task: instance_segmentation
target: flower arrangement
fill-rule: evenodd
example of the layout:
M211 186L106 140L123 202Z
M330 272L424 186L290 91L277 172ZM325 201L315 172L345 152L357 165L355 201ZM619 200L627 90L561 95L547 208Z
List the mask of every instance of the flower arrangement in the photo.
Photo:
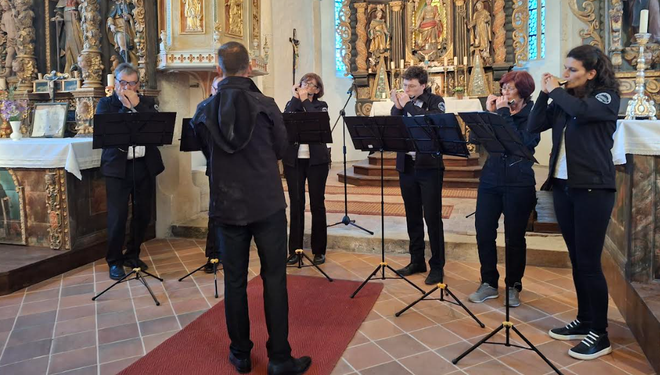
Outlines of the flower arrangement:
M5 94L0 96L3 100L0 100L0 114L5 121L20 121L22 116L26 112L27 106L27 100L18 100L14 99L14 89L9 89Z
M464 93L465 91L464 87L458 86L454 88L454 92L456 96L458 99L462 99L464 97Z

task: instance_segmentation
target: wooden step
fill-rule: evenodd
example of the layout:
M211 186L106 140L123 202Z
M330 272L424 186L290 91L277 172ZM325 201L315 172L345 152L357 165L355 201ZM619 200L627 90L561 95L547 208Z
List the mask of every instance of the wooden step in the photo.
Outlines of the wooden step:
M397 152L383 152L383 162L385 166L396 166L396 158ZM369 155L368 158L368 164L373 165L380 166L381 157L380 152L376 152Z
M451 166L479 166L479 157L480 157L478 153L473 153L467 158L452 156L443 156L443 162L446 167ZM383 162L385 166L396 166L396 153L392 152L386 152L383 156ZM368 156L368 163L371 165L380 166L380 154L381 153L377 152Z
M371 175L363 175L357 174L352 170L347 170L346 180L348 184L359 186L380 186L381 180L380 175L373 176ZM445 174L443 181L443 187L450 188L477 188L479 184L479 178L472 178L450 177ZM399 186L398 175L394 176L389 176L385 175L383 179L384 186ZM343 172L338 172L338 181L344 183L344 177Z
M446 166L444 174L444 178L479 178L482 170L481 166ZM381 172L381 165L373 165L364 160L353 165L353 170L355 175L370 176L380 176ZM398 177L398 172L395 166L384 165L383 168L384 176Z

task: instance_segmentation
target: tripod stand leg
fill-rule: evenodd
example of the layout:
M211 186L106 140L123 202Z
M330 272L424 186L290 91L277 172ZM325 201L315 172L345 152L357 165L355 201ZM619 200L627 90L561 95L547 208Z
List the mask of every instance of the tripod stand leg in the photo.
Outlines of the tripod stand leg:
M141 270L137 272L141 272L158 280L162 282L163 280L163 279L152 274L146 271L142 270Z
M385 267L383 265L379 265L369 276L357 289L351 296L350 298L354 298L357 294L367 283L382 267Z
M140 276L140 272L139 270L136 274L136 279L138 280L145 286L152 297L157 306L160 306L160 302L157 299L153 292L144 278Z
M354 220L352 220L349 224L358 228L370 234L370 235L374 235L374 232L371 231L360 226L356 224Z
M215 298L218 298L219 296L218 292L217 277L217 263L214 263L214 276L215 294Z
M329 280L329 282L333 282L333 279L326 274L319 266L315 263L303 252L302 254L311 264L313 266ZM300 261L302 264L302 258L301 256Z
M445 288L446 292L454 299L456 303L464 309L480 326L481 328L485 328L485 325L467 308L451 291L447 288Z
M394 315L398 317L406 311L414 306L419 302L423 300L437 290L440 287L436 287L431 290L418 299L401 310Z
M112 288L126 279L131 275L137 272L134 270L131 271L131 272L127 274L119 280L118 280L110 286L97 295L92 298L92 301L94 301L99 297Z
M184 276L178 280L180 282L186 278L190 276L200 270L205 266L205 264L201 266Z
M412 286L422 293L426 293L425 291L409 280L404 276L402 275L397 271L390 266L388 264L386 267L392 271L399 277L406 281L407 282Z
M499 327L486 336L481 340L458 357L452 360L452 364L457 364L459 361L485 342L496 334L505 327L503 326L505 325L500 325Z
M551 363L530 341L514 326L512 324L511 328L522 340L546 362L556 373L561 375L562 374L560 370L556 368L556 366Z

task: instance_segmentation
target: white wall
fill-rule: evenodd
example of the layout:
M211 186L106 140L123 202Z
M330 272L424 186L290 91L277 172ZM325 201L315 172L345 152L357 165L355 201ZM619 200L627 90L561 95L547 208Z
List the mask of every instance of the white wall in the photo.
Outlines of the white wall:
M573 15L568 4L570 0L562 0L560 1L546 1L546 57L542 60L536 60L528 62L524 67L534 78L537 88L533 95L535 99L540 91L540 79L543 73L548 72L560 77L563 72L564 59L569 50L583 43L579 35L579 31L586 26ZM541 165L548 166L552 145L551 132L547 131L541 134L541 141L536 150L535 156Z

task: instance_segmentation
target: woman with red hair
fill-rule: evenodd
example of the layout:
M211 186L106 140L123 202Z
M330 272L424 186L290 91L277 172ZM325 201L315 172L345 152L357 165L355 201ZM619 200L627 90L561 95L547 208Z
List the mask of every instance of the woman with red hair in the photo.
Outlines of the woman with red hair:
M509 288L509 306L515 307L520 305L519 293L522 289L522 280L526 264L526 247L525 234L528 220L536 203L535 180L532 168L533 162L515 157L504 158L500 155L489 155L481 174L476 208L475 221L479 257L481 265L481 283L477 291L468 296L471 302L480 303L499 296L498 289L497 251L496 242L498 224L501 214L505 219L506 250L510 259L506 269L505 285ZM533 153L535 146L540 142L540 135L527 132L528 118L533 106L531 95L535 89L534 80L526 71L513 71L504 75L500 81L502 96L489 95L487 102L488 111L496 113L503 118L505 125L515 131L528 149Z

